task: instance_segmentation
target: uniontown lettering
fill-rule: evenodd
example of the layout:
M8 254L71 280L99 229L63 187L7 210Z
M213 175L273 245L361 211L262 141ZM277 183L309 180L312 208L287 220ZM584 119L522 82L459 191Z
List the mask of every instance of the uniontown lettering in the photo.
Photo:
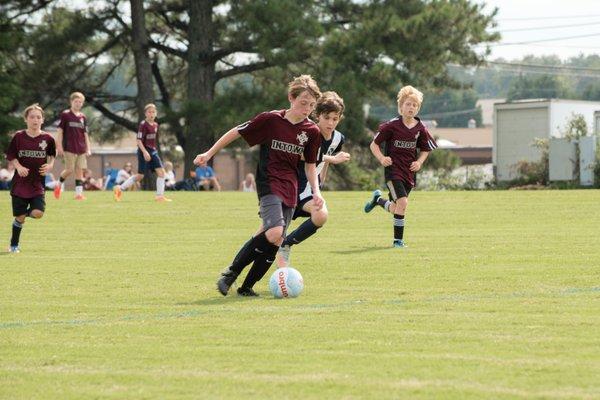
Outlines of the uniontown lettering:
M69 122L69 127L75 128L84 129L84 124L79 122L71 122L73 121Z
M284 142L276 140L272 140L271 148L275 150L277 150L293 154L301 155L304 151L304 147L297 145Z
M394 147L408 149L412 149L416 148L416 141L407 141L395 140L394 143Z
M47 157L47 153L46 151L32 150L19 150L18 156L20 157L37 158L45 158Z

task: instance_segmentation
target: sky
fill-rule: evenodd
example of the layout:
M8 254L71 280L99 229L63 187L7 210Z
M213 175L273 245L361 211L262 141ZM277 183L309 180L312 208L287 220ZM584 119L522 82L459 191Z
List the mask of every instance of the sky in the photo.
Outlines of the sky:
M600 0L476 0L477 3L485 4L485 11L491 11L498 7L498 12L496 16L497 25L495 29L502 34L501 45L495 44L491 46L492 53L488 59L494 59L500 57L510 60L519 59L526 55L558 55L562 60L582 54L600 54Z

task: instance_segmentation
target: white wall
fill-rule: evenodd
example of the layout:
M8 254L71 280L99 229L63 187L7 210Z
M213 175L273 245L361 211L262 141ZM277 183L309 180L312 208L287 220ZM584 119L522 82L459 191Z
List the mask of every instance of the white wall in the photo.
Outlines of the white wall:
M532 146L536 138L545 138L549 137L548 126L548 118L549 108L547 103L539 103L522 108L512 107L496 108L495 116L493 160L496 170L496 176L499 181L511 180L517 177L515 165L522 160L537 161L541 158L541 151Z
M550 135L553 137L563 137L566 124L573 117L573 113L578 114L582 114L585 118L588 129L588 134L592 134L594 131L594 112L600 110L600 102L588 102L556 99L551 101L550 120Z

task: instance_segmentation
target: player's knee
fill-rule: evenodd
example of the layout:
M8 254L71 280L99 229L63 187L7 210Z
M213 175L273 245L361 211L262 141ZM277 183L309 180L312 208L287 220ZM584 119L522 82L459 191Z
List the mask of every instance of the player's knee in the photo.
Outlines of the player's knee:
M268 229L265 233L265 235L267 239L270 243L276 244L282 239L283 233L283 228L282 226L279 226Z
M326 222L328 218L328 212L327 210L323 208L322 210L316 211L312 213L311 218L314 224L318 226L323 226Z
M162 168L157 168L155 171L158 177L163 178L164 178L165 174L165 170Z
M32 210L31 210L30 214L29 214L31 218L38 219L42 218L42 217L44 214L44 212L40 210L36 209Z
M396 207L395 208L395 213L400 215L404 214L408 204L408 198L406 197L405 197L398 199L395 203Z

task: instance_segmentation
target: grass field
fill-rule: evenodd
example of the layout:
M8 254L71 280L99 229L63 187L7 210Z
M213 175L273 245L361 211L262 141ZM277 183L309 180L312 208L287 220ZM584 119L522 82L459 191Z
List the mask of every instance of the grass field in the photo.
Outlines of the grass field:
M258 225L256 197L247 193L175 193L173 204L156 204L151 193L125 193L123 203L113 203L110 193L89 193L87 202L72 201L70 192L59 202L48 196L47 213L41 221L28 220L22 232L21 254L4 254L11 233L10 199L5 191L0 200L3 251L0 255L0 399L196 399L200 398L315 399L429 399L524 398L571 399L600 398L600 191L413 192L406 221L407 249L391 249L392 220L378 208L368 215L360 211L368 193L346 192L326 193L331 216L326 228L292 251L292 265L302 272L307 287L299 299L275 300L268 294L267 277L257 284L260 299L219 296L214 287L219 273Z

